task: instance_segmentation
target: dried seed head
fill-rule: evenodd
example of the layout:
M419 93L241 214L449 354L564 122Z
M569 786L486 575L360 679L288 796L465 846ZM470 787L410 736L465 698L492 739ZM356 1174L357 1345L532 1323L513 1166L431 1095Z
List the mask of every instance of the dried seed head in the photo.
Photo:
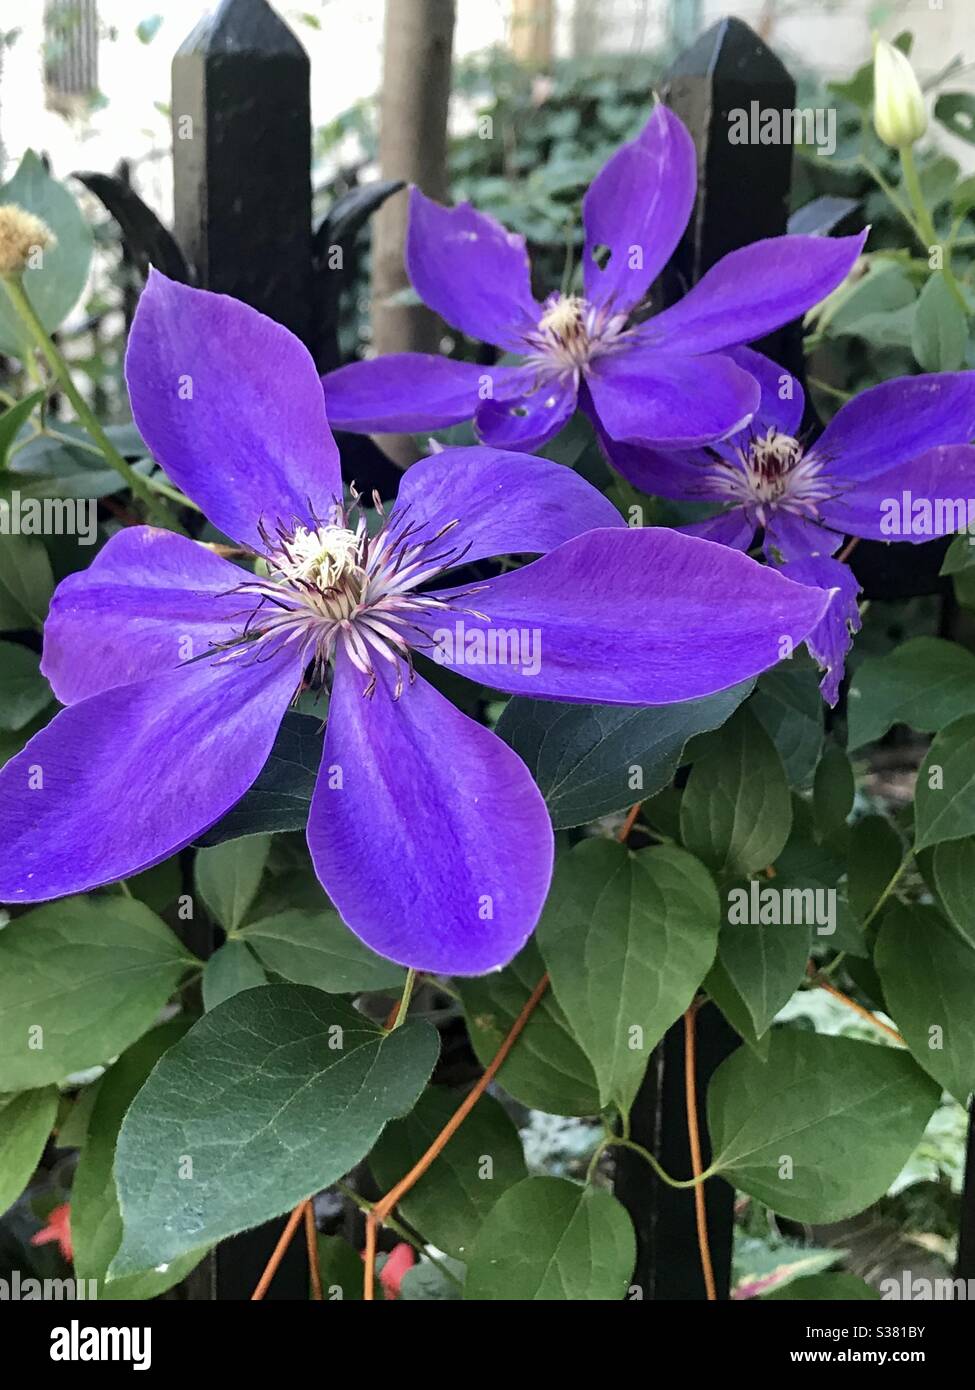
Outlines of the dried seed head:
M0 276L7 277L18 275L33 264L39 253L56 245L56 236L43 220L17 205L12 204L0 204Z

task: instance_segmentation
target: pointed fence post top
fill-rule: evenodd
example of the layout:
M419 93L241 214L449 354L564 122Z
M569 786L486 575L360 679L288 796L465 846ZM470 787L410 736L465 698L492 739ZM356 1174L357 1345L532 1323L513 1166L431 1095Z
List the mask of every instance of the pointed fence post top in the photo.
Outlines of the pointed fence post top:
M253 53L268 56L292 56L308 62L307 54L299 39L285 22L265 0L222 0L214 12L203 17L180 46L175 56L192 53L198 55Z
M265 0L224 0L217 10L198 25L174 55L172 70L174 197L176 234L203 287L237 297L290 328L315 352L318 327L314 322L311 226L311 164L310 63L302 44Z

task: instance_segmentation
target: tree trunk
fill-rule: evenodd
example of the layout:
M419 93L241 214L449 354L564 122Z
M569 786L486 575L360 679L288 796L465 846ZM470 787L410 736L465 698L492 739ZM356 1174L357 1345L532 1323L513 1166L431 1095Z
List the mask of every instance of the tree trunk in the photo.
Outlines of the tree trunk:
M546 70L551 66L553 50L554 18L554 0L513 0L511 26L511 51L516 60L530 67Z
M454 0L386 0L379 152L382 178L399 178L417 186L428 196L443 202L447 194L447 115L451 76L451 57L455 12ZM405 192L387 201L373 220L372 265L372 333L375 352L437 351L442 328L436 315L424 306L389 302L409 286L403 259L409 200ZM378 442L403 467L418 456L408 436L380 436Z

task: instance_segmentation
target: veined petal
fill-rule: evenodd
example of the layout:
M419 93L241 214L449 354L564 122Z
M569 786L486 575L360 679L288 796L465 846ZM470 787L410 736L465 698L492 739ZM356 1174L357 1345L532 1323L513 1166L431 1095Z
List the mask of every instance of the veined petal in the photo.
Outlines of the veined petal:
M230 592L247 574L192 540L154 527L125 528L110 539L87 569L66 576L55 592L44 628L44 646L41 668L61 703L71 704L113 687L144 680L152 674L170 671L239 634L245 620L240 597Z
M423 301L453 326L472 337L508 350L523 351L523 338L539 320L543 312L531 294L530 266L524 238L508 231L494 219L476 211L466 202L452 209L441 206L413 187L410 191L410 206L405 259L410 280Z
M257 524L296 519L311 525L309 506L323 519L342 490L338 452L327 421L320 378L308 350L286 328L235 299L179 284L153 270L140 299L129 338L125 371L133 415L143 438L172 481L200 506L215 525L231 537L264 552Z
M714 461L706 450L669 451L611 439L597 423L597 436L602 450L611 466L638 489L648 495L682 500L705 501L723 500L725 493L710 480Z
M755 534L756 527L744 508L737 507L699 522L689 524L678 528L682 534L691 535L740 550L747 550Z
M391 518L414 528L417 542L427 540L452 522L458 523L443 537L442 550L457 550L463 563L497 555L546 552L591 529L626 525L621 515L608 499L573 470L551 460L485 447L447 449L418 461L404 474Z
M922 375L890 380L864 391L840 409L811 450L825 460L826 467L842 492L908 461L936 446L968 443L975 435L975 372L966 372Z
M484 582L474 600L483 619L465 614L460 624L435 614L423 621L445 664L489 686L538 698L597 703L657 705L691 699L725 689L776 664L802 640L824 614L829 596L821 590L797 585L735 550L662 528L590 531L518 570Z
M658 104L639 137L618 149L597 174L583 201L583 217L586 234L583 259L585 295L593 304L608 305L622 313L641 300L674 251L687 224L695 198L697 179L696 154L692 138L679 118L664 105ZM599 246L610 254L602 269L594 255Z
M512 377L520 373L518 368L480 365L431 354L405 353L382 356L342 367L322 377L328 418L334 429L360 433L391 432L416 432L444 428L472 418L484 397L506 389Z
M797 235L764 239L730 253L715 264L679 302L648 321L640 334L646 342L686 353L707 353L738 344L748 343L797 318L825 298L848 275L865 241L867 233L844 238Z
M475 419L475 427L480 438L487 444L497 448L524 449L539 447L553 437L574 414L577 398L575 379L569 374L537 381L533 373L523 371L501 391L479 403Z
M722 355L730 358L758 382L761 394L751 429L741 439L733 438L729 442L746 445L751 432L764 433L770 426L782 433L795 437L800 429L805 403L805 395L800 382L786 369L766 356L746 347L738 346L722 350Z
M929 450L884 472L860 481L822 506L821 511L827 524L843 534L884 541L905 541L916 544L961 531L975 531L975 449L967 445L949 445Z
M586 381L592 406L604 432L614 439L682 450L705 444L741 430L750 420L759 403L760 391L756 380L727 357L715 355L700 357L683 356L639 346L597 359Z
M133 684L110 689L63 710L0 770L0 902L12 903L41 901L87 890L139 872L171 856L220 818L250 787L269 756L279 724L301 676L301 661L291 648L263 662L248 654L223 663L204 661Z
M473 976L503 966L519 951L538 920L550 884L554 838L544 801L521 760L493 732L471 721L419 676L395 701L388 672L381 670L373 697L363 696L364 680L341 653L336 666L321 770L308 822L308 842L317 874L344 921L371 949L404 965L436 973Z
M823 618L805 638L806 647L825 673L819 686L824 698L832 706L836 705L844 672L845 656L852 643L852 634L860 629L861 623L858 606L859 584L847 565L825 554L797 556L779 568L781 572L803 584L815 584L831 590L830 602Z

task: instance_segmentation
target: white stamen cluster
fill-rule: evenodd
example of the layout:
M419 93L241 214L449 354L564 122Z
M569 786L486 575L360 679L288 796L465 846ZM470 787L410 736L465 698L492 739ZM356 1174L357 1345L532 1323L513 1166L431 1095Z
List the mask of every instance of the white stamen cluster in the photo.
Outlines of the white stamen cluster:
M581 297L555 294L546 303L545 311L535 330L527 339L531 351L526 362L542 370L552 371L553 366L560 372L585 373L594 358L619 349L624 344L626 315L612 314L605 308L597 308Z
M272 533L260 528L267 552L266 575L243 581L234 592L257 600L238 641L230 644L226 660L250 650L262 657L296 643L306 659L310 683L322 686L339 645L356 668L369 678L364 694L371 695L376 687L376 657L396 668L395 699L402 694L406 680L416 679L410 649L430 643L414 618L432 609L451 610L457 605L418 591L421 585L459 563L466 551L440 547L439 541L458 524L455 519L425 539L417 539L423 523L410 521L409 508L401 509L371 537L356 494L353 509L360 513L353 527L346 511L337 505L333 511L341 524L323 523L314 518L312 527L296 523L289 528L279 523Z
M753 436L745 447L737 448L738 461L715 460L711 482L717 483L733 505L749 507L763 527L767 523L769 513L777 507L816 519L820 502L832 496L834 490L822 475L824 460L807 451L796 438L770 427L764 435Z

